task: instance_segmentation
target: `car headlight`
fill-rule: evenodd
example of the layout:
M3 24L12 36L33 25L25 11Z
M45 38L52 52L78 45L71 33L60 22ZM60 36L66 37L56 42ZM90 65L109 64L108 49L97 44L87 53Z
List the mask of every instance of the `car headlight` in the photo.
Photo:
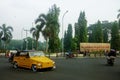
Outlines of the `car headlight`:
M55 62L52 63L55 64Z
M39 66L41 66L41 63L36 64Z

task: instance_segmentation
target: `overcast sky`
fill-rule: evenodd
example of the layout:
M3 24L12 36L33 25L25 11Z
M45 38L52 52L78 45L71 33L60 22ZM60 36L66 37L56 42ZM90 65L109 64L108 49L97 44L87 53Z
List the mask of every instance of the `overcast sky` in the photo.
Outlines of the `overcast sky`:
M46 14L53 4L55 4L60 8L60 12L59 21L60 25L62 25L62 17L64 13L68 10L68 13L65 15L64 20L64 26L68 26L69 23L71 23L74 30L74 23L77 22L79 15L81 11L85 11L86 17L89 26L89 24L97 23L95 22L99 20L101 21L106 20L112 21L116 20L116 17L118 13L118 9L120 9L120 0L0 0L0 27L2 24L6 24L8 26L12 26L14 28L13 37L15 39L20 39L25 37L25 31L21 30L24 28L25 29L30 29L32 26L32 24L39 15L39 14L44 13ZM66 28L67 27L64 27L64 31ZM29 33L28 36L30 35ZM61 35L61 32L60 33Z

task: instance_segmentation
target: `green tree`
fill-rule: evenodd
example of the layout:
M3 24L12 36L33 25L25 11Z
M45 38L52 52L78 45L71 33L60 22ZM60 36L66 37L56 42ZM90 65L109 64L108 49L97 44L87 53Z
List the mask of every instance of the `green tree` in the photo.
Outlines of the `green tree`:
M95 29L95 42L100 43L104 42L103 41L103 33L101 23L102 22L98 21Z
M21 50L25 50L26 48L26 44L25 46L26 42L25 39L27 38L22 39L24 40L14 40L16 39L12 40L11 41L8 45L7 48L9 50L15 50L16 49ZM28 43L28 50L31 50L35 48L36 44L35 42L36 40L30 37L27 37ZM44 50L45 48L45 44L46 46L45 42L39 42L41 41L37 42L40 44L38 47L39 50Z
M36 43L36 51L38 48L38 40L40 36L40 32L42 32L42 28L44 27L44 23L40 23L38 24L36 23L38 23L36 19L36 22L35 23L38 25L36 25L35 29L33 26L30 30L30 34L31 32L34 39L35 37ZM38 17L38 19L39 19L39 18Z
M94 42L94 37L92 36L94 36L93 32L95 31L91 30L88 30L88 34L89 38L88 36L88 42Z
M45 28L42 32L43 36L46 41L46 47L45 51L48 52L48 45L50 34L50 28L48 27L49 28Z
M78 40L74 37L73 39L72 37L72 48L71 46L72 51L76 51L77 49L77 45L76 40Z
M17 40L13 39L15 40L11 40L7 47L8 50L17 50L15 49L22 50L23 48L23 40Z
M56 41L57 41L58 35L59 34L59 31L60 31L59 28L60 26L59 26L59 21L58 21L59 20L59 13L60 13L60 9L54 4L51 9L50 8L48 14L47 14L49 16L49 23L48 23L50 25L46 26L47 29L49 27L50 30L50 37L49 37L49 48L51 52L55 52L57 46L56 46ZM59 43L58 43L59 44ZM59 46L60 46L60 45Z
M4 33L0 32L0 50L2 47L2 34Z
M120 29L120 18L118 21L119 31Z
M35 23L38 24L36 23L41 23L44 29L42 31L43 36L46 41L46 53L48 50L48 42L50 36L51 36L50 32L51 33L50 29L49 25L50 27L50 20L51 20L48 14L46 15L42 13L42 15L41 13L37 19L36 19Z
M115 49L116 50L120 50L120 38L118 25L116 21L113 23L113 25L111 31L111 48Z
M120 10L119 8L117 18L120 18Z
M12 34L13 28L10 26L6 26L6 24L2 24L4 25L0 26L1 33L2 35L2 39L4 42L4 48L6 49L7 44L9 43L12 38Z
M64 36L64 44L63 42L64 46L64 51L67 51L67 40L68 42L67 35L67 31L65 31Z
M120 28L120 9L117 11L119 12L117 16L118 20L119 30Z
M72 48L72 35L73 31L72 30L72 25L70 24L68 25L67 36L67 44L66 42L67 46L67 50L71 50Z
M108 31L106 27L103 31L103 42L106 43L108 42Z
M75 43L77 44L77 48L79 48L80 39L79 35L80 37L80 29L78 25L78 23L76 23L74 24L75 28L75 36L76 42Z
M28 38L24 38L23 40L22 47L23 45L22 49L25 50L27 48L29 50L31 50L35 48L36 46L36 42L35 44L36 40L30 37L26 37ZM26 40L27 40L27 41L26 42ZM39 45L39 42L38 43ZM26 44L28 45L25 45ZM38 46L38 48L39 48L39 47Z
M80 14L78 19L78 22L77 23L75 23L75 38L77 38L78 41L77 41L77 44L79 48L79 44L80 44L80 42L87 42L88 40L87 40L87 21L85 17L85 12L80 12ZM80 49L78 48L78 49Z
M101 32L103 33L103 42L108 42L108 37L109 39L108 34L110 34L111 29L113 22L109 22L101 23L100 21L101 25L100 23L102 30ZM98 24L98 22L89 26L88 27L89 38L89 42L96 42L95 36L97 31L95 31L99 28L97 28Z
M96 27L94 27L94 29L92 31L92 39L91 37L92 42L96 42L96 35L95 37L96 33Z
M87 42L87 21L85 17L85 12L81 12L78 20L78 25L80 29L80 42Z
M59 25L58 21L59 13L60 11L58 7L54 4L52 7L52 9L51 7L46 15L45 14L41 14L36 21L36 23L41 23L42 25L43 27L44 25L44 30L43 28L42 33L46 41L46 53L48 49L48 41L49 43L49 50L50 48L51 52L54 52L57 46L53 46L57 43L55 42L59 40L56 39L58 39L59 29Z

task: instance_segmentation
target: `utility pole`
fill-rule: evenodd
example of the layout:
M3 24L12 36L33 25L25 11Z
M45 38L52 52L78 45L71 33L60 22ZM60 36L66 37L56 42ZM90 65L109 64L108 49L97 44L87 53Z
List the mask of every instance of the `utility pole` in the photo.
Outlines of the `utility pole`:
M26 33L26 40L25 38L26 44L26 50L28 50L28 40L27 39L28 31L29 31L31 30L24 29L24 30Z
M62 19L62 53L64 57L64 33L63 35L64 31L64 27L63 29L64 25L63 27L64 17L67 12L68 14L68 10L63 14Z

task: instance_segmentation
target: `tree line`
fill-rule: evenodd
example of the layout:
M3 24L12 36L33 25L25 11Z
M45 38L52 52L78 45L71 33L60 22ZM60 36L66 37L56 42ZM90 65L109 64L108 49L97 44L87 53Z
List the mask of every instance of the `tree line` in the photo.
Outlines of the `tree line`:
M67 29L64 33L64 38L62 39L60 39L58 35L59 35L60 29L59 17L60 13L60 8L58 7L54 4L49 10L47 14L41 13L35 21L35 27L30 28L30 33L32 34L32 38L28 37L22 40L13 40L12 38L12 34L13 28L10 26L6 26L6 24L4 24L1 26L0 27L0 49L19 49L23 50L26 49L30 50L32 49L39 50L43 50L47 52L61 52L62 48L62 41L64 41L64 51L72 50L73 51L80 49L79 47L81 42L88 42L105 43L111 43L111 48L113 48L117 50L120 50L120 14L120 10L117 12L119 12L117 16L118 20L118 21L111 22L105 21L103 22L99 20L94 24L87 26L87 20L84 11L81 11L79 16L78 19L74 25L74 30L75 32L73 36L73 28L72 24L68 24L68 28ZM45 40L45 42L41 43L43 42L38 41L41 35L42 36L43 36ZM39 34L42 33L42 35Z

